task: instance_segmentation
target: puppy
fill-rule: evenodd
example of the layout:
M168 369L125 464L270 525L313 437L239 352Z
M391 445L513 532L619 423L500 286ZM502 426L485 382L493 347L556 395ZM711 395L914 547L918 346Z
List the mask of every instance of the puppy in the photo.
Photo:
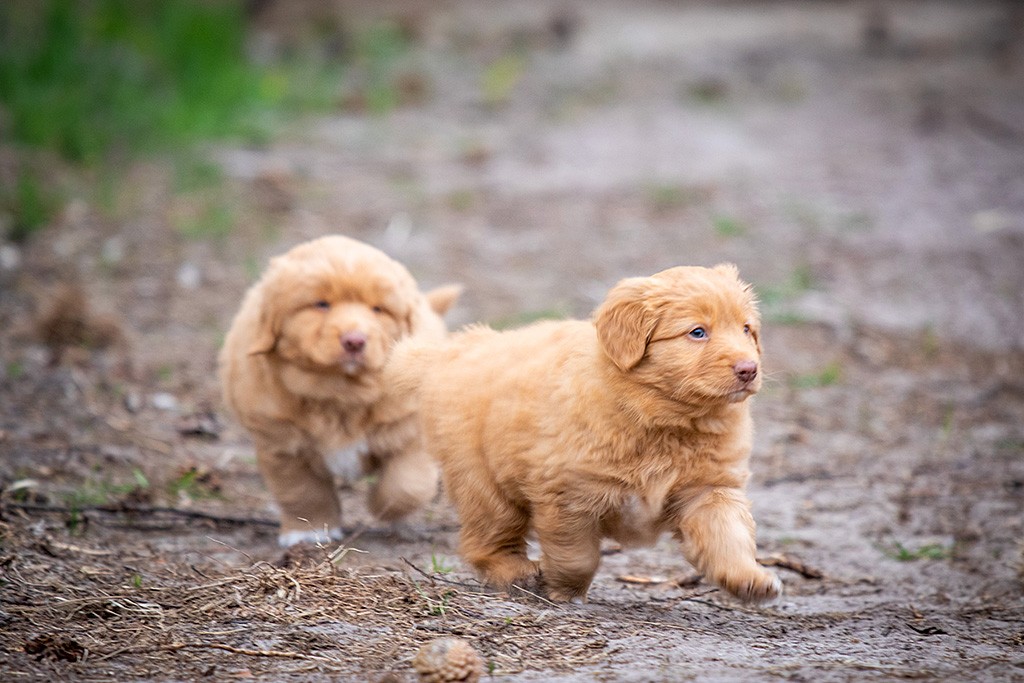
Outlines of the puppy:
M375 406L383 395L382 370L392 346L400 338L415 334L439 340L447 333L441 316L452 306L462 288L451 285L423 294L405 267L369 245L341 236L327 236L299 245L273 260L259 281L248 290L226 337L218 362L224 401L252 436L262 477L280 508L280 545L340 537L341 510L327 458L344 449L355 450L375 421ZM387 521L403 516L434 495L438 477L436 463L408 450L390 456L371 452L365 461L380 471L369 501L372 512Z
M651 544L666 530L680 539L684 557L709 579L743 601L761 601L779 596L782 583L755 561L755 525L745 493L753 428L748 399L761 388L759 315L751 288L739 280L736 267L728 263L714 268L676 267L650 277L621 280L588 321L545 322L505 333L477 326L435 343L411 339L398 344L386 371L389 389L404 399L404 415L418 415L423 444L441 463L445 487L461 518L460 552L491 586L531 585L536 578L553 601L583 601L599 564L601 537L610 537L624 544ZM526 536L535 531L543 553L538 564L527 558ZM396 401L392 417L403 414Z

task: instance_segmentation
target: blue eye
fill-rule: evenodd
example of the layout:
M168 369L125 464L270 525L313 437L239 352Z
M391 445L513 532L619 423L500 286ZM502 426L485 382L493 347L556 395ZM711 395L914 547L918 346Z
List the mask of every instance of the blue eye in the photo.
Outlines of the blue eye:
M691 330L688 334L688 336L693 339L704 339L708 337L707 332L703 327L698 327Z
M318 309L326 310L330 308L330 303L325 300L319 300L314 303L313 306Z

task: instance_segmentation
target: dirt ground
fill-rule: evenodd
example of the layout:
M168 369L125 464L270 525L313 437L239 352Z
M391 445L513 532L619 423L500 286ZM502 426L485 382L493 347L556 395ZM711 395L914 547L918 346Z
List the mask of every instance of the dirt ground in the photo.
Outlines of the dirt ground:
M413 47L395 67L404 101L385 116L367 114L351 99L334 115L298 122L265 149L214 147L203 151L227 176L217 188L175 191L172 169L158 161L133 166L104 210L87 198L71 200L56 223L24 245L0 244L0 679L98 681L232 679L412 681L411 659L420 645L445 633L462 636L480 652L492 677L526 681L831 680L1024 680L1024 17L1013 3L872 3L467 2L337 5L349 26L389 15L409 31ZM586 316L616 279L676 265L735 261L762 298L770 382L755 402L756 438L751 486L761 556L785 582L785 597L762 608L739 605L697 578L669 538L646 550L607 549L587 605L565 606L480 591L456 551L457 521L442 499L395 528L372 521L363 504L365 481L344 485L346 538L341 547L278 549L272 503L258 478L249 440L222 411L214 371L216 350L242 293L272 254L331 230L366 240L405 262L425 287L460 281L467 291L448 319L453 328L476 320L507 326L546 316ZM219 236L186 234L179 226L214 199L230 205L233 229ZM283 49L291 35L264 17L263 49ZM365 76L356 65L344 84L355 93Z

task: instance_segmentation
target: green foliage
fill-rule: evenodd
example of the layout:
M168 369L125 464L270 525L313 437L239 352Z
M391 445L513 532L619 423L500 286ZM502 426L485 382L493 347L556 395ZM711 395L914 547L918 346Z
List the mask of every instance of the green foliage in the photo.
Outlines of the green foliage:
M356 37L355 59L366 71L366 80L362 94L368 111L374 114L381 115L393 110L399 103L401 95L395 82L394 63L408 50L408 42L404 33L399 26L389 22L378 22Z
M512 92L522 79L527 65L526 60L518 54L507 54L490 63L485 69L481 77L481 85L484 102L491 106L495 106L507 103L511 97Z
M891 547L884 547L879 549L889 558L902 562L914 561L923 559L930 560L941 560L949 558L952 552L950 547L938 543L926 544L914 549L908 548L898 542L894 542Z
M793 378L791 383L794 388L809 388L831 386L836 384L841 380L842 374L842 366L837 362L833 362L828 365L818 372L798 376Z
M251 142L264 140L274 116L300 108L325 105L326 71L312 76L297 66L254 67L245 56L245 25L242 2L203 2L196 0L6 0L0 8L0 97L12 140L28 146L51 149L70 161L88 164L169 149L209 137L234 137Z
M34 170L22 169L12 187L0 186L0 213L6 213L10 220L6 237L14 241L24 241L50 221L60 204L55 192L42 180Z
M212 202L202 206L197 215L178 221L176 227L179 233L186 238L197 240L203 239L222 240L229 235L234 225L234 214L231 208L223 203Z
M454 566L447 564L444 557L433 554L431 556L431 572L435 574L446 574L450 573L454 570Z
M728 216L716 216L712 218L712 224L716 233L723 237L734 237L741 236L746 233L746 228L744 224L736 219Z

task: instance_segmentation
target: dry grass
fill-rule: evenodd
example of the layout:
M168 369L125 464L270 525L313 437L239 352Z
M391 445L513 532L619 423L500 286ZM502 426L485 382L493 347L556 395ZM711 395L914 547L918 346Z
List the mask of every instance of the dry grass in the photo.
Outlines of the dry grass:
M58 540L55 532L35 530L9 513L1 530L0 576L3 581L0 645L6 680L28 680L43 675L54 678L161 677L172 671L179 678L220 675L363 674L409 671L412 657L422 644L441 635L457 635L474 644L492 672L511 673L527 670L570 670L602 661L608 643L588 620L482 591L472 584L393 569L345 566L347 549L308 549L305 554L285 553L281 566L259 561L246 568L214 570L170 563L139 569L140 558Z

